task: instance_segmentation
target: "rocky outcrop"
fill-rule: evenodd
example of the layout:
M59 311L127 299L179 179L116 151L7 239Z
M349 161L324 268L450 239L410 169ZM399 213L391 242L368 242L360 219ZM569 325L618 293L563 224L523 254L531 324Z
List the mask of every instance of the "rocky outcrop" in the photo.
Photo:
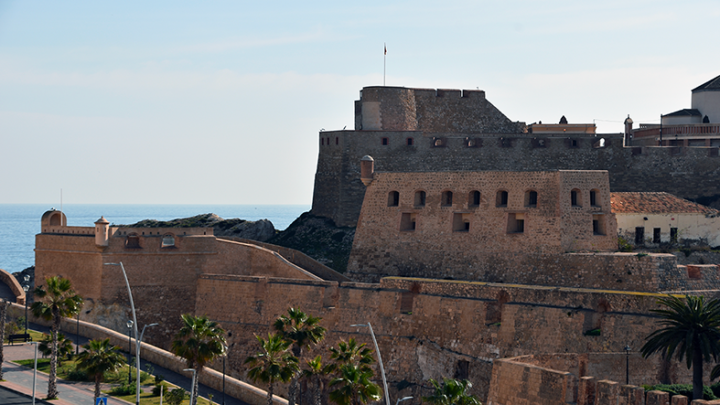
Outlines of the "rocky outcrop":
M120 225L129 227L165 228L174 227L178 228L199 227L212 227L214 230L214 235L219 237L226 236L255 240L263 242L267 241L274 236L276 232L274 226L271 221L264 219L256 221L249 221L241 219L230 219L226 220L215 214L209 213L186 218L175 219L168 221L160 221L151 219L140 221L131 225Z

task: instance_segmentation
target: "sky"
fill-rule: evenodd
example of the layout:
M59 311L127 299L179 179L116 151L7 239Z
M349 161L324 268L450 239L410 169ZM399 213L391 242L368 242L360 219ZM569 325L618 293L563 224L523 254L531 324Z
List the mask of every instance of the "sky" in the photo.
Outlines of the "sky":
M556 123L563 114L572 123L597 123L599 133L619 132L628 113L636 123L658 123L660 115L690 107L690 90L720 74L717 22L720 18L720 1L450 1L252 1L125 1L121 2L0 0L0 204L59 203L61 192L65 204L311 204L320 130L354 128L354 103L363 87L383 84L383 44L387 44L385 83L389 86L486 90L486 97L513 121Z

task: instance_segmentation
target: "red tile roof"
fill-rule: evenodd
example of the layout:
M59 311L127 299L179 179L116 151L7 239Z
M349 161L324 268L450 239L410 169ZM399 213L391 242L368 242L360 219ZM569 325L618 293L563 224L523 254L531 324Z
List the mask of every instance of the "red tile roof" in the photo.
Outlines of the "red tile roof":
M660 192L615 192L611 194L611 207L613 213L645 213L649 214L672 213L693 213L711 215L719 215L720 211L709 207L680 198L668 193Z

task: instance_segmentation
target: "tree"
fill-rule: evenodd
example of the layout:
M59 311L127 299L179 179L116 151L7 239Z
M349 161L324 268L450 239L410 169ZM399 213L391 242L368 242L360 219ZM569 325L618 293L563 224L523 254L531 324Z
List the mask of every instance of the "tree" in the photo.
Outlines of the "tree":
M338 368L339 376L330 381L330 387L338 386L335 390L331 391L329 395L329 399L339 405L357 405L366 404L371 401L377 401L381 398L380 391L380 387L376 384L370 381L374 373L370 370L364 370L362 366L357 364L343 364Z
M5 337L5 326L7 313L7 309L9 305L8 301L3 298L0 302L0 380L3 380L3 371L2 366L4 359L4 354L3 349Z
M334 346L329 349L331 352L331 359L335 362L329 366L329 371L339 371L340 366L348 364L353 364L359 366L362 371L372 371L370 365L374 363L375 359L373 355L374 351L366 347L366 343L358 344L354 338L350 338L346 343L344 340L339 341L336 349Z
M77 369L83 370L95 381L94 399L94 403L97 403L97 398L101 395L100 386L106 372L117 372L124 364L124 356L117 352L119 348L115 346L110 346L109 338L102 340L92 340L82 347L86 350L78 355Z
M655 353L659 352L664 359L671 359L674 354L680 362L685 358L688 369L693 366L693 399L703 399L703 362L713 359L717 361L720 354L720 300L714 299L706 303L702 296L686 296L684 300L671 295L666 298L661 298L657 302L667 308L651 310L662 318L660 323L663 327L655 331L648 336L646 342L641 349L642 356L646 358Z
M482 405L476 396L467 393L472 387L472 383L467 380L459 380L444 378L442 384L433 379L429 379L430 384L434 387L434 391L432 395L427 397L422 397L423 401L436 405Z
M171 351L175 354L185 359L188 367L196 370L197 376L194 383L193 398L191 398L190 405L195 405L197 402L199 375L207 364L213 361L216 357L224 355L226 342L224 335L225 331L214 321L209 320L206 316L196 317L189 314L185 314L181 316L183 325L175 336L171 346Z
M256 335L256 337L262 350L254 356L249 356L244 363L249 365L248 377L255 382L260 381L268 384L267 397L267 405L272 405L272 399L275 382L289 382L298 370L298 359L288 352L291 342L286 341L280 334L268 334L268 340Z
M314 405L321 405L322 401L322 394L324 387L323 377L331 372L331 367L323 365L322 360L322 356L318 355L313 359L306 362L307 367L301 371L301 377L308 379L314 388Z
M47 398L50 399L58 398L57 383L58 333L62 317L72 317L78 313L83 303L83 299L75 293L69 280L59 276L54 276L45 278L47 290L41 285L34 289L34 295L38 300L32 304L31 309L34 316L42 318L48 321L52 320L51 328L52 342L52 347L50 361L50 368Z
M73 354L73 347L72 340L65 337L64 333L58 333L57 342L58 366L62 366L62 359L71 359ZM52 351L52 336L44 333L41 340L38 344L38 349L41 353L43 357L47 357L51 355Z
M185 390L181 388L171 390L166 397L166 402L171 405L180 405L185 398L190 396Z
M302 357L302 350L304 347L310 349L311 345L315 345L324 339L326 329L318 325L322 318L311 316L296 308L288 308L288 315L282 315L274 322L274 327L284 338L292 343L291 349L294 356L300 360ZM291 380L288 392L288 405L294 405L298 396L299 386L298 381L299 375L296 373Z

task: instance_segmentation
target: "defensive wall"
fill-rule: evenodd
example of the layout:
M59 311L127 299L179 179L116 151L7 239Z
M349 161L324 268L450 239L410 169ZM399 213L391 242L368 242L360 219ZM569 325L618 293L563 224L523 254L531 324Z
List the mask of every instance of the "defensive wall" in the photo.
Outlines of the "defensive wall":
M314 189L312 213L333 219L338 226L355 226L359 216L365 190L360 180L359 160L366 155L374 156L377 172L429 172L490 170L497 171L600 170L608 170L611 191L663 191L711 206L720 199L720 183L716 180L720 172L720 160L717 147L624 147L624 134L534 134L524 133L522 123L514 123L499 112L492 112L480 106L477 114L459 107L457 114L454 105L442 97L431 115L436 116L425 125L422 121L430 115L426 112L412 118L412 102L398 95L398 102L388 103L388 112L378 107L362 106L363 100L371 94L365 88L356 106L356 130L322 131L318 136L319 151ZM376 108L381 119L379 124L361 125L372 108ZM461 92L457 90L451 93L460 102L469 103L475 96L460 97ZM503 127L502 122L515 125Z
M615 358L627 344L636 352L655 327L655 316L649 310L658 307L656 301L663 294L623 291L388 277L376 284L287 279L246 276L205 274L199 278L195 312L209 316L231 332L229 362L231 373L242 380L247 376L242 361L256 350L255 335L264 335L271 331L273 321L293 306L323 318L321 325L329 329L325 341L320 347L306 353L307 360L319 354L327 355L327 348L342 339L353 337L372 346L372 341L366 329L349 326L370 322L378 340L392 397L411 395L418 397L429 393L420 386L429 378L439 379L443 377L468 378L474 385L474 390L484 401L489 394L493 363L499 358L533 354L575 353L597 359L608 353ZM634 369L643 370L642 378L638 375L636 384L646 383L690 381L689 371L682 364L662 362L658 356L643 360L633 353ZM585 372L600 370L599 366L585 367Z

